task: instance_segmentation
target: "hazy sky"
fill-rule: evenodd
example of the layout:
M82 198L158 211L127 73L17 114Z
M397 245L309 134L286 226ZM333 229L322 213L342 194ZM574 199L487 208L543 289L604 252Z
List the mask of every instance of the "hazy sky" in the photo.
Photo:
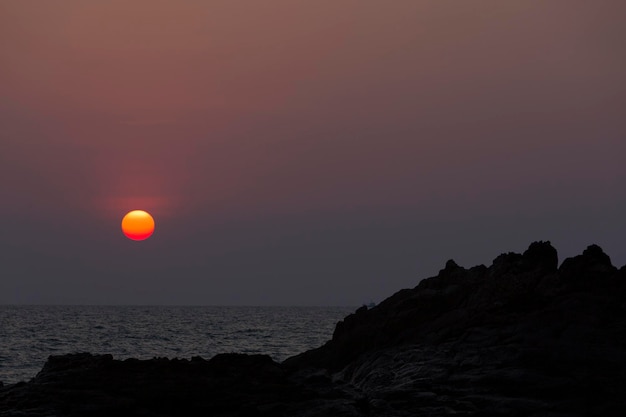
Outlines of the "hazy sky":
M532 240L552 240L562 258L580 253L590 243L600 244L619 267L626 263L626 7L624 0L471 0L313 0L150 0L64 1L0 0L0 303L155 304L357 305L382 299L437 272L450 257L466 267L489 262L503 251L523 251ZM120 231L121 217L131 209L147 209L156 219L155 235L143 242L129 241Z

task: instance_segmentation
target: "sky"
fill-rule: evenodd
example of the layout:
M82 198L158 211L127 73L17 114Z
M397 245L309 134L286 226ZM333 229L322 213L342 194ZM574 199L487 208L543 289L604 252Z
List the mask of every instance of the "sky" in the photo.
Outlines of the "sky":
M442 0L265 0L159 0L59 1L0 0L0 304L355 305L377 302L438 272L449 258L466 267L489 263L502 252L523 252L533 240L551 240L561 259L581 253L591 243L599 244L618 266L626 264L626 25L626 4L621 0L484 0L464 1ZM133 209L148 210L157 222L153 236L139 243L126 239L119 228L124 214Z

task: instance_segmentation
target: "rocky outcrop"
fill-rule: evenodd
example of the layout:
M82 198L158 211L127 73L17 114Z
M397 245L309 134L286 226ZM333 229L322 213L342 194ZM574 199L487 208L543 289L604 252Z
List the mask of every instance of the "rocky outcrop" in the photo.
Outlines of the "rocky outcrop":
M436 277L422 280L416 288L401 290L370 310L364 306L338 323L331 340L321 347L296 356L278 364L265 355L219 355L211 359L171 360L165 359L116 361L112 357L84 354L50 357L42 371L30 382L0 387L0 416L83 416L126 415L149 416L412 416L416 415L547 416L623 415L626 400L626 267L615 268L606 254L596 245L589 246L581 255L565 260L559 268L556 250L547 242L534 242L523 254L507 253L498 256L491 265L465 269L450 259Z
M385 300L373 309L361 308L337 324L332 340L322 347L302 354L287 361L288 364L310 363L337 371L363 353L385 347L411 343L436 343L460 336L466 329L493 321L503 321L514 308L531 310L551 292L556 291L560 284L558 277L556 250L547 242L534 242L524 254L506 253L497 257L489 268L482 265L467 269L459 266L451 259L436 277L425 279L415 288L402 290Z
M414 289L400 291L372 309L360 309L337 325L333 338L326 345L287 360L283 366L303 367L312 366L330 369L336 376L366 393L381 415L399 415L403 413L492 415L621 415L626 406L626 398L619 393L626 392L626 274L612 266L609 258L597 245L592 245L579 256L565 260L559 269L556 250L547 242L535 242L522 254L508 253L498 256L490 267L479 266L466 270L450 260L436 277L424 280Z

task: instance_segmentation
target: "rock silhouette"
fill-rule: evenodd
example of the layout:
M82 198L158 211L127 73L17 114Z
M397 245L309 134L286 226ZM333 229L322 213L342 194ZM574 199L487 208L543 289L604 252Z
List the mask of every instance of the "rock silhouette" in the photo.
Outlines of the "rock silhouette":
M76 354L50 357L41 372L28 383L0 386L0 416L101 416L120 415L155 416L440 416L452 414L472 416L621 416L626 405L626 267L617 270L600 247L591 244L581 255L566 259L559 268L557 252L549 242L534 242L523 254L507 253L498 256L490 267L480 266L466 269L449 260L437 276L422 280L416 288L401 290L371 309L362 307L337 324L332 339L322 346L278 363L263 355L222 354L210 359L115 360L109 355Z

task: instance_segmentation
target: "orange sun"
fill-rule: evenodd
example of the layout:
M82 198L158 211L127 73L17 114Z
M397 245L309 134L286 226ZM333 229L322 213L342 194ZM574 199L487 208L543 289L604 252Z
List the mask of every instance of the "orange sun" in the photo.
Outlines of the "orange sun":
M154 232L155 224L153 217L145 211L141 210L133 210L126 214L122 220L121 227L123 232L127 238L137 241L144 240L151 236Z

